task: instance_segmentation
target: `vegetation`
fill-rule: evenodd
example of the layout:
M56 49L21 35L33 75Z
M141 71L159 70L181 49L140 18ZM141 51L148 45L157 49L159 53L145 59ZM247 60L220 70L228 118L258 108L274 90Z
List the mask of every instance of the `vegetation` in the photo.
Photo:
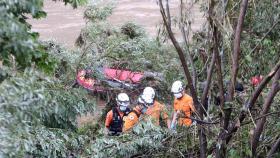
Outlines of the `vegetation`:
M98 3L90 4L85 12L85 17L88 22L77 41L78 50L71 51L51 41L38 42L38 33L31 32L31 25L26 22L26 17L42 18L47 14L42 10L43 0L31 1L1 0L0 5L0 135L0 157L209 157L279 157L280 132L279 113L280 95L279 97L280 59L279 52L280 2L271 0L253 1L244 0L224 1L209 0L207 4L196 1L191 2L200 6L206 17L204 28L199 32L195 32L190 41L191 22L190 10L193 5L184 0L180 0L180 17L170 16L168 5L168 1L159 0L159 6L163 19L163 23L158 37L154 39L149 37L142 28L131 22L126 22L120 27L113 27L106 19L113 11L115 3ZM185 80L192 96L198 113L192 116L199 123L188 128L179 128L176 133L164 128L156 127L149 121L140 123L130 131L118 137L108 137L103 134L103 126L97 118L93 123L82 126L77 126L77 116L96 111L96 100L83 89L72 87L76 72L80 68L88 67L93 69L104 66L141 71L157 72L163 75L164 80L157 88L158 100L170 105L172 98L169 93L171 83L175 80ZM250 82L250 78L255 75L263 75L265 79L255 88ZM182 32L183 40L179 43L172 32L177 27ZM237 81L243 83L245 90L241 93L233 91ZM66 4L70 3L74 7L84 3L84 0L63 0ZM167 42L166 37L172 40Z

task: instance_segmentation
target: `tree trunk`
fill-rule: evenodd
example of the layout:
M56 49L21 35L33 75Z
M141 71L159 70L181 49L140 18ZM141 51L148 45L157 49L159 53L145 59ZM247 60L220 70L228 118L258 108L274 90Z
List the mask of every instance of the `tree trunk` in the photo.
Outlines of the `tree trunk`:
M232 103L231 102L233 101L234 97L234 93L237 75L238 74L239 62L238 64L240 53L240 48L242 27L243 25L247 9L248 4L248 0L242 0L239 16L237 25L235 33L234 43L232 58L231 77L231 83L228 88L228 94L226 97L226 102ZM222 120L223 124L223 127L220 132L218 138L218 143L216 153L216 157L225 157L226 155L226 137L229 123L230 123L231 110L231 106L229 103L230 107L225 107L227 108L222 110L224 110L224 119Z
M189 69L187 65L183 51L183 50L180 46L173 33L171 28L168 23L167 18L162 2L162 0L159 0L160 11L163 19L164 24L167 30L169 36L178 54L184 70L185 75L189 85L192 98L196 109L198 109L198 113L201 120L203 120L203 110L200 105L195 88L194 89L192 78L190 74ZM202 158L206 158L207 145L207 141L205 133L203 128L201 127L199 127L198 132L199 132L200 150L200 157Z

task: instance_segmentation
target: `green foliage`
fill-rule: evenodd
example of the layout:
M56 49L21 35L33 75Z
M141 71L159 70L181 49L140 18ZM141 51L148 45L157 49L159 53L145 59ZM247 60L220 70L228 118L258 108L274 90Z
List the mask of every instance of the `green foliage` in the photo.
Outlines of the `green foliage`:
M1 18L0 27L1 27L0 34L0 46L1 58L6 64L11 53L15 57L20 66L27 67L25 66L30 65L33 59L42 55L42 52L38 51L38 44L36 40L39 36L35 33L30 33L30 26L26 23L25 19L24 14L30 14L34 17L39 18L39 13L42 12L41 8L43 4L43 0L37 1L20 1L22 2L12 0L12 1L5 0L0 3L0 20Z
M103 6L99 6L92 4L94 5L89 5L85 11L84 14L85 18L91 21L97 21L104 20L113 13L112 12L112 11L114 7L114 5L112 4L107 5Z
M0 157L134 157L148 156L159 157L197 157L200 149L196 124L189 128L178 128L177 133L173 133L167 129L154 126L150 121L142 121L131 131L118 137L109 137L103 135L102 123L95 124L91 123L78 128L76 118L81 114L93 111L95 104L84 89L73 89L68 86L74 79L77 68L105 66L141 71L149 71L162 73L166 82L157 88L160 99L171 100L168 85L175 80L183 78L181 66L176 53L172 47L157 40L149 38L142 28L131 22L126 22L120 27L113 27L105 20L111 14L114 5L110 4L104 7L93 5L86 9L85 16L89 22L78 40L81 50L70 51L51 41L38 43L38 34L30 32L30 27L25 20L25 15L30 15L35 18L45 17L45 13L42 10L42 0L37 1L33 0L29 1L4 0L0 2L0 56L6 66L0 66ZM262 40L265 34L279 18L279 5L269 0L264 1L251 2L242 35L242 52L240 74L239 78L247 82L252 75L266 74L279 58L279 24ZM239 8L234 6L238 1L230 1L226 8L229 21L225 21L221 30L219 50L223 60L223 69L225 78L229 78L229 64L232 47L233 27ZM248 125L242 126L233 137L232 141L228 145L228 157L251 157L251 150L248 141L251 137L250 132L254 127L251 119L247 118ZM203 32L195 34L192 44L188 46L194 58L195 65L200 72L199 81L204 81L205 77L203 68L205 64L199 49L205 48L205 58L210 57L212 48L211 36L206 28ZM260 139L261 144L258 149L258 153L261 157L265 157L267 152L279 133L280 128L278 115L273 115L268 117L265 131ZM246 92L241 96L237 96L230 106L233 110L232 117L236 118L239 111L254 88L246 86ZM204 128L207 133L209 151L217 147L216 136L220 129L217 125L209 125ZM260 107L269 90L265 89L262 97L257 103L257 108L252 111L252 117L256 118L260 112ZM220 117L220 110L213 105L208 112L208 119ZM222 19L223 10L221 4L217 2L215 15L218 21ZM279 107L280 99L279 94L275 99L270 111L280 111ZM71 3L74 8L86 0L63 0L66 4ZM26 68L24 72L18 71L16 66L23 68L31 66L33 62L37 64L31 68ZM152 85L147 78L144 84ZM212 105L211 94L208 103ZM45 74L36 68L44 69ZM250 51L257 45L255 52ZM208 157L212 157L213 153L209 153ZM17 62L13 63L13 56ZM213 87L213 93L217 92Z
M129 132L118 137L101 137L95 140L90 146L88 154L85 153L85 156L90 157L96 157L100 158L111 157L128 157L139 156L168 157L195 156L196 153L191 153L191 147L195 146L193 139L190 139L196 131L195 128L185 128L175 134L170 131L166 129L163 129L153 125L152 121L141 121L133 130ZM186 147L186 144L190 146L189 151Z
M78 8L76 7L87 4L88 0L52 0L55 1L62 1L66 4L64 5L68 4L72 4L70 5L74 8Z
M19 67L24 69L24 68L29 66L33 63L36 63L38 67L42 69L48 73L52 72L55 66L56 62L53 58L49 58L48 54L43 49L38 42L38 33L32 32L31 29L31 25L26 22L27 16L31 16L36 19L45 17L46 13L42 10L43 4L43 0L20 0L22 1L14 0L2 0L0 3L0 56L0 60L4 60L4 64L11 64L9 59L11 55L15 57ZM70 3L75 7L86 2L86 0L64 0L65 3Z
M19 73L17 76L8 78L0 84L1 97L0 98L0 107L1 115L0 113L1 134L0 138L1 146L0 154L8 156L23 156L28 153L32 155L45 154L49 156L54 155L59 156L59 155L67 152L65 140L66 135L55 136L64 132L53 132L53 127L59 131L63 129L67 131L71 129L76 130L76 116L87 111L91 111L94 107L94 103L88 100L86 93L82 90L77 89L65 91L60 82L44 76L42 73L28 69L23 74Z
M128 36L131 39L143 36L145 35L145 33L143 29L135 24L131 22L127 22L129 23L125 23L121 28L121 33Z

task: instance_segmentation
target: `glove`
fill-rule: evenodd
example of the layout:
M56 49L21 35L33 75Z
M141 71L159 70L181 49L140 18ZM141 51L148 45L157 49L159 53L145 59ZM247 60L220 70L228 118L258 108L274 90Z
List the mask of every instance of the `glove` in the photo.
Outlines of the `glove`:
M172 130L176 131L176 123L171 123L170 128Z

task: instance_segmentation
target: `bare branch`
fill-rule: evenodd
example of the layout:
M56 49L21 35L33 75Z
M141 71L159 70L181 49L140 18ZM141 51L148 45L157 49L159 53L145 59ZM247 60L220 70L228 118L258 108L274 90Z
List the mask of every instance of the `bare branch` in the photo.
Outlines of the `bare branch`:
M213 53L210 66L207 74L206 86L204 88L203 93L201 98L201 102L203 106L205 106L207 101L207 98L209 90L211 84L212 76L213 72L216 59L216 53L213 52Z
M169 4L169 0L166 0L166 9L165 7L166 11L168 22L169 27L171 28L171 18Z
M238 64L240 53L241 34L244 21L248 4L248 0L242 0L239 16L238 21L236 28L234 41L233 45L234 45L232 56L231 78L231 83L228 88L228 93L226 97L226 101L228 102L232 102L234 97L234 93L237 75L238 74L239 62ZM224 111L224 118L225 119L221 120L223 125L222 124L223 130L222 128L219 134L218 139L219 144L221 147L216 149L216 157L220 158L221 157L225 157L226 155L226 145L227 141L226 137L228 134L227 129L228 131L228 126L230 121L231 111L232 111L231 107L226 108L228 109L223 109ZM211 3L215 3L212 0Z
M197 93L194 87L191 75L190 74L188 66L184 55L183 50L180 46L173 33L170 26L168 24L167 19L162 2L162 0L159 0L160 11L163 19L164 24L167 30L169 36L178 54L184 70L185 75L187 79L190 89L193 100L195 106L198 110L200 119L204 120L203 119L203 110L198 100ZM200 157L202 158L206 158L207 145L207 141L205 133L203 128L199 127L198 132L199 132L200 150Z
M192 78L190 74L186 60L184 55L183 50L180 46L174 35L174 34L168 24L166 15L163 7L162 0L159 0L160 10L165 25L168 32L168 34L175 48L178 53L179 57L183 67L185 74L187 80L190 88L191 94L193 98L194 103L196 106L196 108L199 108L199 103L196 90L194 88Z
M279 68L275 76L274 81L267 97L263 106L263 111L260 113L263 115L267 114L272 104L274 98L279 91L278 92L279 87L280 71L280 69ZM256 155L256 150L259 142L259 138L263 130L265 122L266 122L266 117L264 117L257 122L257 126L255 130L253 136L251 140L252 152L255 157Z
M276 114L280 114L280 111L276 111L278 112L271 112L264 115L258 117L253 120L256 121L264 117L270 116ZM240 125L242 126L247 125L248 124L252 122L253 121L247 121L249 122L245 122Z
M238 68L239 68L238 64L240 53L240 47L241 39L240 41L241 36L242 28L244 21L248 4L248 0L242 0L240 12L238 20L238 23L236 29L235 35L233 52L232 61L231 78L231 84L229 85L228 92L227 100L230 101L232 101L233 100L234 92L236 81L237 76L238 72Z
M272 158L274 153L277 151L278 148L279 150L280 146L280 136L271 148L267 155L268 158Z
M181 26L180 24L181 31L185 45L186 49L187 58L189 62L192 69L192 74L194 87L196 87L197 83L197 76L196 69L194 63L193 58L190 53L188 47L188 35L186 34L185 27L184 23L185 23L184 19L183 18L183 4L182 0L180 2L180 10L181 22Z
M279 68L280 70L280 59L277 64L275 66L270 72L262 81L254 92L252 96L246 106L246 108L249 108L251 110L257 100L257 99L262 91L268 83L276 73Z
M240 126L241 122L242 123L246 116L246 109L252 110L260 94L265 87L274 76L276 73L280 68L280 60L272 69L268 75L264 78L260 84L253 93L247 104L244 105L245 108L240 113L238 118L233 125L228 131L227 140L228 143L231 138L233 133L237 131L237 130Z

